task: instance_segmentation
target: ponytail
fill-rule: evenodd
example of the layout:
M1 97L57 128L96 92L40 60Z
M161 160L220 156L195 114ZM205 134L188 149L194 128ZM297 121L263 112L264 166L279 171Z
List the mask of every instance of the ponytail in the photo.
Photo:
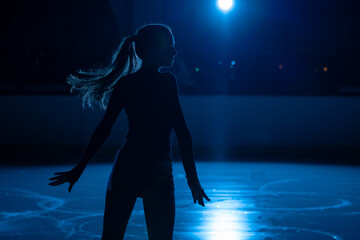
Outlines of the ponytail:
M127 75L138 71L141 66L142 61L136 55L133 43L137 39L136 35L123 38L118 48L113 55L111 63L107 67L95 69L91 69L84 71L80 69L77 72L77 76L72 74L67 77L66 81L71 87L70 91L71 93L76 89L82 97L82 106L84 109L86 103L88 107L92 108L95 102L102 110L106 110L108 96L112 91L115 85L119 79Z

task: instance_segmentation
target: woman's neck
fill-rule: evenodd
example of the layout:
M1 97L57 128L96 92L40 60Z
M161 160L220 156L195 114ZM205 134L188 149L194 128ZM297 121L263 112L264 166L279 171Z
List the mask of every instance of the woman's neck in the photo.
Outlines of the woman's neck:
M159 72L159 67L148 61L143 61L142 65L140 69L141 70L156 72Z

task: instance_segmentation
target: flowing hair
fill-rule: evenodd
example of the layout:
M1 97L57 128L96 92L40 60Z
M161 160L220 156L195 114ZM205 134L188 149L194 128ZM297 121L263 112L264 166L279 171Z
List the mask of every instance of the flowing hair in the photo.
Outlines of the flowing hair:
M106 110L108 97L112 93L113 88L120 78L139 70L143 61L139 58L138 58L135 51L133 42L136 40L136 35L132 36L124 37L112 57L111 63L105 67L95 69L83 70L79 69L76 75L70 74L67 78L65 82L72 86L70 90L71 94L74 90L78 91L80 96L82 96L82 107L85 108L85 104L92 109L94 103L98 105L102 110Z
M99 108L106 111L108 98L119 79L127 75L135 72L139 70L142 64L142 60L145 56L147 46L159 43L160 37L165 35L173 37L170 27L164 24L153 23L155 24L147 24L140 27L133 36L124 37L113 55L111 63L107 66L102 68L92 69L86 71L79 69L76 76L72 74L67 77L66 81L71 87L70 91L71 93L75 90L81 92L78 94L82 96L82 107L84 108L86 103L88 107L92 108L94 103L95 103L101 107Z

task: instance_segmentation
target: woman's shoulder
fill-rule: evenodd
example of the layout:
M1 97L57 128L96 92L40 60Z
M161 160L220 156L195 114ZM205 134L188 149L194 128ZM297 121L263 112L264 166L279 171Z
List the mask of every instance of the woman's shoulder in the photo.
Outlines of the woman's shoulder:
M132 78L131 74L124 76L119 79L118 80L115 84L114 86L114 90L117 89L123 94L124 92L128 91L129 83L131 83L130 79Z
M160 74L162 75L164 80L171 86L177 85L177 80L176 75L171 72L164 72Z
M156 74L149 74L139 71L138 72L132 73L125 76L120 79L119 80L117 85L121 85L123 87L121 88L134 86L139 87L139 83L146 83L151 82L157 86L156 82L163 84L168 87L172 87L177 85L177 79L175 75L171 72L159 72Z
M135 72L136 73L131 73L124 76L120 78L118 82L120 82L118 83L122 85L126 85L130 82L135 78L137 78L137 73Z

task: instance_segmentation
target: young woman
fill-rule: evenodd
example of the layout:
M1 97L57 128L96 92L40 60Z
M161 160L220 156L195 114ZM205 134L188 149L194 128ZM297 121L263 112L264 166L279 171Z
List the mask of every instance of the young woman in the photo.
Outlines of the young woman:
M174 46L174 38L170 28L162 24L148 24L139 28L133 36L125 37L122 41L109 66L102 69L86 71L79 71L79 76L69 75L67 82L72 85L71 90L79 90L83 98L83 103L91 107L93 103L97 103L101 108L106 110L104 117L94 132L86 149L80 161L72 170L65 172L56 172L50 185L54 186L69 182L69 193L87 165L108 137L115 121L120 112L124 108L128 117L129 127L125 142L118 151L107 186L102 239L123 239L128 221L138 196L143 198L143 202L149 240L171 240L173 235L175 212L174 185L171 160L172 154L171 150L172 128L178 139L182 160L188 184L191 190L194 203L204 206L204 199L210 201L198 180L193 154L192 139L184 118L179 99L177 81L173 74L160 72L161 67L171 67L177 52ZM107 94L111 95L106 106Z

